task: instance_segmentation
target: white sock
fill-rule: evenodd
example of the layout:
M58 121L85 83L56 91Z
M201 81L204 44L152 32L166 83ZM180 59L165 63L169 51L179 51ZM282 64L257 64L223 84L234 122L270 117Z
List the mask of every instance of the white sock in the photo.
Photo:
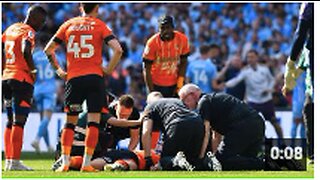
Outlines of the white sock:
M41 142L40 141L39 137L38 139L37 137L34 141L37 143Z
M84 154L83 160L82 167L89 166L91 161L92 155Z
M5 159L5 163L8 164L12 162L12 159Z
M70 161L69 158L70 160L70 155L66 155L62 154L61 156L63 164L69 166L70 162Z

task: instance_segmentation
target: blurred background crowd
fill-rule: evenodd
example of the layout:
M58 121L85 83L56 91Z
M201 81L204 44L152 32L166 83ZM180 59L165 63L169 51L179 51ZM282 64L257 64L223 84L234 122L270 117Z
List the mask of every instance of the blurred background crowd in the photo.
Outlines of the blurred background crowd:
M287 108L291 106L291 98L284 98L281 94L281 88L283 84L283 75L286 59L290 51L293 38L298 19L299 3L293 3L174 3L105 3L100 5L100 18L110 27L121 42L124 52L121 62L111 76L106 77L105 80L109 91L118 96L122 94L128 93L135 97L137 109L138 107L141 111L145 105L146 93L146 89L142 74L142 55L147 39L158 31L158 25L157 20L161 15L166 14L173 16L175 19L175 29L185 33L189 39L191 51L188 61L192 61L196 59L200 56L200 47L205 45L210 47L209 55L211 60L220 72L229 60L231 62L228 68L232 68L238 71L246 65L246 53L251 49L257 50L259 54L259 61L267 65L271 71L276 80L276 84L274 88L274 102L277 108ZM63 22L75 16L79 16L79 3L50 3L43 5L49 13L46 25L43 30L39 35L49 40ZM2 3L2 34L7 27L16 22L23 21L27 10L30 4L26 3ZM60 79L56 78L58 86L57 95L57 103L56 112L62 111L64 94L63 89L64 84ZM58 59L65 64L65 55L62 47L58 52ZM110 52L103 52L108 55L105 56L104 63L107 64Z

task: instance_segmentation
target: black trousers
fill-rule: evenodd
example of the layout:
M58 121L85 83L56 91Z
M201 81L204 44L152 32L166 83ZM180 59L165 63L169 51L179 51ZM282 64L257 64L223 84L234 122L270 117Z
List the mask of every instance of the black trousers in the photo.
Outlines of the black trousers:
M187 160L193 165L198 159L200 152L204 136L204 126L202 121L194 120L187 120L177 123L173 124L164 131L164 137L163 142L164 140L163 149L161 156L160 163L164 170L172 170L172 164L171 160L179 151L183 151L185 155Z
M239 120L239 122L233 125L228 132L224 134L223 145L222 149L219 149L216 156L222 165L222 170L260 170L264 168L264 164L262 159L257 158L258 153L263 151L262 148L264 143L264 139L265 125L263 120L258 114L246 118L246 119Z
M306 130L308 146L308 157L312 159L313 159L314 151L314 104L310 96L307 96L305 101L303 114L305 126L307 128Z

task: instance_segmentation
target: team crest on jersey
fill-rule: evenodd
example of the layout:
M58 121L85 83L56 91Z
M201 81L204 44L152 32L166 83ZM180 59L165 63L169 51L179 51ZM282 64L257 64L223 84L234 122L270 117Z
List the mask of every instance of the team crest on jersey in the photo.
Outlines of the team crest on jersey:
M28 32L28 37L31 38L35 37L34 36L34 33L31 31Z

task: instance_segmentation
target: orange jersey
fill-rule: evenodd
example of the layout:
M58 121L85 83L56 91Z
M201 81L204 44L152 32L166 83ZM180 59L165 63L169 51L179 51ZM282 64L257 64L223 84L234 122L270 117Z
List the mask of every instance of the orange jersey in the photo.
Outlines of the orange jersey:
M143 54L143 58L149 60L153 61L151 69L151 74L153 83L157 85L164 86L171 86L177 84L178 70L178 64L180 61L180 56L189 54L189 47L188 38L184 34L174 30L174 39L169 41L162 41L160 37L160 33L158 33L153 36L148 40Z
M142 150L137 150L133 152L137 155L139 162L139 164L138 169L140 170L144 170L146 162L145 163L144 155L144 151ZM160 155L156 154L155 151L152 150L151 153L151 157L154 164L157 164L158 163L160 159Z
M3 80L10 79L15 79L19 81L25 81L31 84L35 83L30 74L31 69L30 69L24 56L22 50L23 43L27 40L31 43L32 52L35 45L35 30L30 26L26 24L22 23L16 23L7 28L7 29L2 35L2 41L5 45L5 59L6 57L5 68L3 74Z
M110 28L103 22L99 19L94 17L76 17L69 20L62 25L54 36L65 43L67 48L66 57L67 55L67 78L68 80L72 78L90 74L95 74L103 76L102 65L102 49L105 38L113 38L112 32Z

